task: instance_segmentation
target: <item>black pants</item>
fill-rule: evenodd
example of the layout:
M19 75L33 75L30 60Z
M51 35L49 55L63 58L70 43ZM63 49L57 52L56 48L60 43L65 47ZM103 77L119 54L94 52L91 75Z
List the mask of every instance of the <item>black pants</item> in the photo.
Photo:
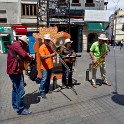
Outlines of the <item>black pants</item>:
M68 67L69 67L71 72L68 72L68 71L64 65L62 65L62 81L63 85L68 86L72 86L72 69L73 63L69 62L71 63L67 62L69 63L66 63ZM68 79L68 83L67 80L66 79ZM67 73L68 73L68 74L67 75Z

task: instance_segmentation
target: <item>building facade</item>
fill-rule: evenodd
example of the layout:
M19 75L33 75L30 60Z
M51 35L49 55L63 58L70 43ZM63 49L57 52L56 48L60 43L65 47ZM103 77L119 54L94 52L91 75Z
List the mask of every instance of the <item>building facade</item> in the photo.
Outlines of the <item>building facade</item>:
M65 31L71 34L71 40L75 41L71 44L73 45L75 51L78 52L82 52L82 50L87 50L87 35L85 34L87 26L85 22L84 23L85 10L104 10L104 0L49 0L49 4L48 5L47 0L2 0L0 2L0 25L3 26L11 26L14 31L14 37L27 34L30 39L32 46L36 40L32 37L32 33L37 32L39 26L58 26L59 31ZM45 6L43 7L41 3L45 1ZM48 10L46 6L48 6L50 6Z
M123 38L124 40L124 31L122 31L122 27L124 23L124 10L118 10L117 13L116 13L112 16L114 16L114 24L113 28L114 26L113 35L116 43L117 42L118 42L122 40Z

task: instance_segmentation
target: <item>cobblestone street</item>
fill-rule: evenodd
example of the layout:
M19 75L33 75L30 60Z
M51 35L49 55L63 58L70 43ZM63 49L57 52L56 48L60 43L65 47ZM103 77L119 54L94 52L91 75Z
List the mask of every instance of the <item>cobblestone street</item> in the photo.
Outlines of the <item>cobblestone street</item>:
M107 79L112 83L111 87L101 84L99 68L97 74L97 82L98 88L92 88L90 81L86 81L86 70L88 69L90 61L90 55L86 52L78 53L82 55L82 57L77 58L77 61L74 67L73 79L75 84L73 88L70 89L58 87L54 92L51 88L51 93L47 94L47 99L42 99L39 95L39 85L32 81L25 74L25 80L26 84L25 91L25 102L30 109L32 110L32 114L27 116L17 115L13 109L11 105L11 82L6 72L6 54L0 54L0 124L57 124L124 124L124 108L123 110L124 102L124 86L123 82L124 82L123 76L124 68L124 51L123 49L120 51L119 47L115 47L115 49L111 48L111 50L108 55L106 59ZM61 86L61 78L56 82ZM91 71L89 77L91 78ZM52 88L52 79L51 81L51 86Z

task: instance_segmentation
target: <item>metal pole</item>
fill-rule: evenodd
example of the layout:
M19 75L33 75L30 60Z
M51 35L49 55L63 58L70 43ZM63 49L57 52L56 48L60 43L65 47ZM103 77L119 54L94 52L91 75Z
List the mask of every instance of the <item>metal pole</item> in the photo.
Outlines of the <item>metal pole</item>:
M115 66L115 93L117 93L117 73L116 62L116 58L115 47L114 50L114 54ZM115 19L115 23L114 28L115 32L114 30L114 43L115 43L116 37L116 30L117 20L117 16L118 10L114 15ZM115 44L114 44L114 45L115 45Z
M49 27L49 0L47 0L47 27Z
M40 0L37 0L37 31L38 33L39 23L39 6Z
M70 35L70 0L68 0L68 10L69 8L68 12L69 16L68 14L69 18L69 26L68 24L69 28L68 26L68 32Z

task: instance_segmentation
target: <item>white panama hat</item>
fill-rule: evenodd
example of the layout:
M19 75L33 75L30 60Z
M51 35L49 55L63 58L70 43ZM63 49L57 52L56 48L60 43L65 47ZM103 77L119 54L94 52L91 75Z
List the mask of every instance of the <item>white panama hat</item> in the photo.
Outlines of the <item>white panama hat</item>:
M100 34L100 37L99 35L98 39L107 40L108 40L108 39L105 34Z
M74 42L69 39L65 39L65 40L64 44L69 43L71 43Z
M24 36L19 37L19 40L25 42L27 45L29 41L29 38L28 37L24 35Z
M50 34L44 34L43 38L46 39L51 40Z

